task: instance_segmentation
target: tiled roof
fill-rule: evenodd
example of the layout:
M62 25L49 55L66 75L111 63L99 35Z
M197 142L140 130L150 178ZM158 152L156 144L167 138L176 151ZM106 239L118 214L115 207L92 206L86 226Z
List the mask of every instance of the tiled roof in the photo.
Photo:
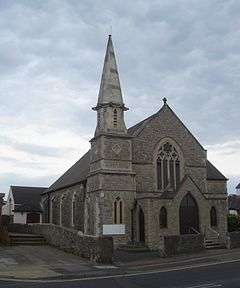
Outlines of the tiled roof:
M14 211L19 212L40 212L42 211L40 203L41 199L41 194L48 188L42 187L37 187L17 186L11 186L11 190L13 195L15 207L14 206Z
M240 196L238 195L232 194L234 195L229 195L228 198L228 206L230 210L240 210Z

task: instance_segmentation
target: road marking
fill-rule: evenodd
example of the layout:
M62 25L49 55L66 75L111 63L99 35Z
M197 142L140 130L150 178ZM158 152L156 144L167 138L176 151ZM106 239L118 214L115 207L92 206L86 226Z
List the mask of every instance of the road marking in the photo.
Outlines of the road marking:
M122 278L127 278L136 276L151 275L169 272L179 271L186 270L191 270L197 268L213 266L224 264L235 263L240 262L240 258L235 260L231 260L218 262L197 264L198 265L185 266L173 268L169 268L160 270L156 270L144 272L139 272L127 274L122 274L103 276L95 276L83 278L65 279L55 279L51 280L51 279L47 280L41 279L36 280L32 279L33 280L27 279L22 279L4 278L0 278L0 281L18 282L33 283L56 283L83 281L99 280L103 279ZM187 287L189 288L193 288L194 286L192 287Z
M92 267L95 267L93 268L102 269L114 269L119 268L119 267L112 265L97 265Z
M195 286L188 286L184 288L212 288L219 287L223 287L222 284L210 283L206 284L203 284Z

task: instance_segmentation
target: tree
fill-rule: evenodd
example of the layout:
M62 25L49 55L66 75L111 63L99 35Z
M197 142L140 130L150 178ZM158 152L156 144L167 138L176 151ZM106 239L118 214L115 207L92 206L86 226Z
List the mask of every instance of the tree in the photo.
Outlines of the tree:
M240 216L238 215L230 215L232 214L228 215L228 232L240 231Z

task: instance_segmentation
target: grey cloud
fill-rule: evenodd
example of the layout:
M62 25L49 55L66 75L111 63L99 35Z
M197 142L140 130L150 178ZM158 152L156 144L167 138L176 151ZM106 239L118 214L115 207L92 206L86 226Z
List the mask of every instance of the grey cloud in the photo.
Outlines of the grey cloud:
M71 147L67 148L62 148L54 147L39 145L34 144L17 142L9 138L0 136L0 139L2 143L16 149L16 150L25 152L29 154L42 156L51 157L59 157L65 154L67 155L67 151L68 152L73 149ZM4 160L10 161L11 157L1 157L1 159L6 159ZM21 165L21 163L18 164Z
M0 1L0 68L3 72L0 76L0 128L6 129L6 121L2 124L1 119L12 119L8 124L16 127L31 123L47 137L47 133L53 133L59 129L65 129L77 135L93 135L97 115L89 109L96 104L107 35L110 30L110 23L113 27L113 38L116 51L125 103L131 110L125 114L128 127L157 111L162 105L161 99L166 95L169 103L196 137L205 145L237 139L240 135L239 116L240 100L239 96L240 86L240 41L239 18L240 2L235 0L225 1L214 0L210 1L136 1L79 1L75 0L65 1L25 1ZM26 143L18 147L30 153L48 153L52 155L60 153L47 148L32 147Z

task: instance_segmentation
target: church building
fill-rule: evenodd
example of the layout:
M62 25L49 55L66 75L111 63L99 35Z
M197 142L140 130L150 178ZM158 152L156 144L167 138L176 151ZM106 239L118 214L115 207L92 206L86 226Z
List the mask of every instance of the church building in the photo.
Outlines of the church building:
M159 246L161 236L170 235L193 234L203 234L206 238L216 234L223 243L227 232L227 212L228 214L226 179L207 159L207 152L170 107L164 97L162 107L156 113L127 129L124 120L124 114L128 110L123 100L114 50L111 36L109 36L97 104L93 109L96 114L96 129L93 137L90 141L91 149L43 193L42 202L44 210L43 221L78 230L87 235L112 235L116 245L131 243L142 243L153 250Z

